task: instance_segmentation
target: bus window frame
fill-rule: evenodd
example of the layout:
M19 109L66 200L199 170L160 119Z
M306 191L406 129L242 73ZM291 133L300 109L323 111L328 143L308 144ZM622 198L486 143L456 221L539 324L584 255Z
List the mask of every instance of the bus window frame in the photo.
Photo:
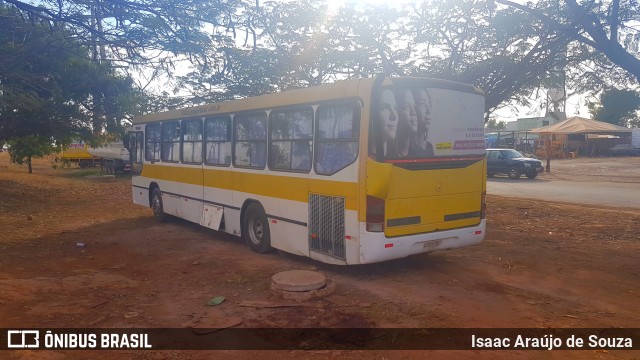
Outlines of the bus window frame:
M313 157L313 170L317 175L326 176L331 176L348 167L357 162L360 155L362 116L362 105L358 100L347 99L347 100L327 102L318 105L315 111L315 116L314 125L316 130L314 134ZM321 139L319 138L320 130L319 132L320 111L322 107L339 106L342 105L348 105L353 107L354 111L352 121L357 121L356 123L352 123L352 132L356 138L343 138ZM353 161L330 173L319 172L317 168L318 145L324 142L343 142L348 143L353 142L357 143L355 155Z
M232 119L232 162L234 167L238 168L260 170L265 170L268 162L268 147L269 127L268 129L269 121L269 114L271 110L265 110L252 111L237 113L233 114ZM238 165L236 161L236 146L238 142L236 138L237 133L236 131L236 127L238 123L236 120L237 117L257 115L258 114L264 114L265 128L265 136L264 140L240 140L240 142L258 143L260 142L264 143L265 157L264 166L256 166Z
M181 148L181 119L175 120L165 121L161 123L161 146L160 157L162 162L171 163L179 163L181 155L181 150L179 150L178 158L178 160L165 160L164 151L165 153L164 147L165 143L173 143L171 144L179 143L179 149ZM165 132L164 131L165 124L169 124L171 123L176 123L179 125L174 129L179 129L180 134L178 134L178 141L165 141L164 136Z
M144 149L145 151L144 160L152 163L161 161L162 139L162 129L161 124L159 121L158 123L146 124L144 131ZM159 148L158 154L158 158L151 158L147 155L147 151L149 143L154 144L158 144ZM159 127L159 141L149 142L149 133L150 135L149 128L152 127Z
M267 149L267 166L270 171L309 174L313 168L315 136L315 112L313 106L309 105L298 105L290 107L281 107L270 111L268 121L268 132L267 136L268 140ZM284 169L271 166L276 164L271 164L271 152L273 139L272 136L272 132L273 128L272 123L274 119L273 113L285 113L301 112L305 111L311 111L311 135L310 139L280 139L275 141L288 141L292 143L297 142L311 142L311 157L310 159L311 163L308 169L302 170L296 170L292 168Z
M233 161L233 123L231 114L221 115L209 116L204 118L203 127L203 164L207 166L230 167ZM207 142L218 143L224 143L228 142L230 145L231 153L230 155L231 157L228 163L212 163L207 161ZM208 141L207 138L206 123L210 120L217 120L220 119L224 119L226 123L227 141L223 142L217 141Z
M194 144L200 142L202 147L204 140L204 126L202 118L196 119L185 119L181 121L180 126L180 162L184 164L195 165L202 165L203 161L204 150L201 149L201 162L189 162L184 160L184 144L185 142ZM190 140L184 141L185 132L183 129L185 121L186 123L193 122L200 122L200 132L201 140Z

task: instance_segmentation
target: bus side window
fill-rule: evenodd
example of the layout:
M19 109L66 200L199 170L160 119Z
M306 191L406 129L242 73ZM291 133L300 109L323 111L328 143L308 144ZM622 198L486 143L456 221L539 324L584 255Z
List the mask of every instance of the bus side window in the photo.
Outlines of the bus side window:
M353 103L342 104L322 105L318 107L317 114L317 130L315 154L315 169L316 173L324 175L331 175L341 170L355 161L358 154L359 122L360 118L360 107Z
M202 122L199 118L198 120L188 120L182 121L182 162L192 164L202 164Z
M179 155L180 147L180 121L172 121L168 122L162 122L162 133L161 160L164 162L178 162L180 154Z
M269 166L271 169L307 172L311 170L312 156L313 122L313 108L279 111L272 111L270 117L270 139Z
M264 169L266 164L267 148L267 116L266 112L258 112L260 113L240 114L234 116L234 165L240 167L247 167L251 168Z
M161 135L161 124L157 123L155 124L150 124L146 125L145 132L146 137L145 142L145 160L153 162L160 161Z
M228 166L231 161L231 141L230 130L231 119L228 115L221 117L214 117L206 118L204 127L205 135L205 164L209 165Z

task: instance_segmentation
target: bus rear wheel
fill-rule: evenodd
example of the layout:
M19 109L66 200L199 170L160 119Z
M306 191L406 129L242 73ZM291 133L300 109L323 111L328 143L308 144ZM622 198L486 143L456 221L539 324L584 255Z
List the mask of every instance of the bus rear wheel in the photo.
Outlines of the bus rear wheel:
M165 222L168 216L163 212L162 194L159 188L153 188L151 199L151 206L155 219L160 222Z
M270 231L267 217L261 205L257 203L251 203L247 208L244 216L243 229L243 238L252 251L259 253L266 253L271 249L270 240Z

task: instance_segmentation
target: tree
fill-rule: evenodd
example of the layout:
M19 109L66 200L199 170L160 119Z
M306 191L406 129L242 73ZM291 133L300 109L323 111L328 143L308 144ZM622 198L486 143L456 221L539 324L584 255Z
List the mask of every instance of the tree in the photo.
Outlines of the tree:
M177 63L187 60L194 63L207 63L206 51L217 43L218 38L210 36L210 28L223 27L229 31L234 32L235 7L238 0L225 1L213 0L94 0L90 1L66 0L1 0L0 5L16 10L31 21L46 25L53 30L64 30L68 37L72 37L86 51L79 51L78 55L86 58L98 65L107 67L110 71L107 76L122 74L129 80L136 79L154 81L161 79L171 79ZM111 104L122 99L112 99L119 93L118 87L95 87L89 101L92 111L93 130L98 134L105 130L113 130L119 114L112 112ZM139 84L142 89L147 85Z
M37 158L56 153L61 149L55 146L53 147L49 139L36 135L27 135L29 136L18 137L10 140L8 143L11 147L9 150L10 157L10 161L17 164L22 165L26 163L28 166L28 173L31 174L33 172L32 167L32 159Z
M225 25L231 28L235 1L230 2L199 0L137 0L133 1L111 0L80 1L74 0L45 0L35 1L3 0L2 2L8 4L26 14L33 20L47 23L53 28L59 29L63 28L79 42L93 49L94 59L108 54L109 60L103 57L99 60L117 61L132 65L142 65L151 64L170 67L173 63L173 56L184 55L199 59L212 42L204 25L220 26Z
M174 92L188 90L190 97L162 102L165 92L154 100L153 109L190 105L256 95L339 80L383 74L394 76L429 76L475 84L484 90L486 97L486 119L495 110L507 104L530 105L530 99L540 89L564 87L565 82L576 91L601 89L615 85L628 85L638 80L628 74L633 72L634 60L619 52L618 44L631 56L639 52L640 38L631 25L639 18L637 1L605 0L605 3L543 0L522 5L505 0L455 0L445 1L428 0L406 7L368 6L352 2L338 9L311 0L261 2L253 0L210 1L146 0L127 2L120 0L99 0L88 2L48 0L40 1L5 0L31 17L46 22L52 28L64 28L84 45L94 63L110 66L112 75L116 73L110 65L127 66L127 71L148 65L154 67L151 77L170 73L177 61L190 61L192 72L179 79ZM106 87L98 87L91 96L95 129L111 126L116 118L106 106L120 90L102 91Z
M546 28L543 22L532 15L508 8L497 9L489 3L470 0L435 1L428 0L411 8L399 8L348 5L332 12L325 6L307 1L288 3L267 3L262 6L245 5L238 17L248 29L245 46L238 46L234 43L211 49L206 66L195 67L193 72L181 79L181 84L192 91L194 102L217 101L237 97L249 96L346 79L384 74L392 76L427 76L472 83L485 90L487 118L491 112L507 103L515 102L527 106L533 91L560 81L558 74L567 66L566 49L572 38Z
M516 102L522 105L529 105L532 91L544 85L563 64L561 56L570 40L566 35L556 33L546 28L542 22L529 14L509 9L498 9L489 1L454 0L445 2L439 1L425 1L414 8L411 17L411 26L415 34L415 40L411 46L422 51L411 56L422 59L412 71L413 74L432 76L475 84L485 91L486 98L485 107L487 115L506 103Z
M492 118L487 121L485 125L485 129L488 131L495 131L506 130L506 122L502 121L497 121L496 119Z
M595 119L617 125L624 126L640 126L640 117L638 113L640 110L640 92L627 89L618 89L612 88L601 93L599 103L589 103L588 105L591 116Z
M383 73L390 75L404 75L403 65L409 61L410 48L402 45L410 40L401 23L407 21L398 10L391 8L364 7L360 8L346 6L334 11L316 2L303 0L294 2L269 2L259 6L245 4L236 22L244 24L247 36L243 45L228 41L225 45L211 48L208 56L209 62L194 67L193 72L180 79L182 84L192 92L192 98L198 101L217 101L239 97L251 96L332 82L336 80L371 76Z
M0 143L5 142L13 143L11 159L19 163L30 162L31 158L56 151L76 139L90 140L94 130L92 126L93 104L91 100L96 88L103 92L113 94L105 104L111 114L115 114L120 118L125 118L135 111L134 104L141 94L132 87L132 81L127 78L113 75L108 66L91 62L84 57L86 49L63 30L50 28L46 22L28 20L17 9L0 6L0 106Z
M636 1L605 0L600 2L596 1L584 1L579 3L575 0L563 0L564 6L554 1L542 1L523 5L507 0L494 0L497 2L511 7L532 15L544 23L545 27L559 34L563 34L580 43L595 50L607 59L594 57L593 62L606 68L613 64L622 69L635 78L636 83L640 82L640 32L636 26L637 22L640 21L640 4Z

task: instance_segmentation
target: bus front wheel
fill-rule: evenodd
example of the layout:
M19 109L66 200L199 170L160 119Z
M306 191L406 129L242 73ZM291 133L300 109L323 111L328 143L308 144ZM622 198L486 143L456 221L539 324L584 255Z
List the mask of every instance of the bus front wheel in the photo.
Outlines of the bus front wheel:
M267 217L261 205L257 203L251 203L247 208L244 216L243 233L243 238L252 251L259 253L266 253L271 249L270 242L270 231Z
M159 188L155 187L152 192L151 202L151 206L155 219L160 222L165 222L167 217L163 210L162 194Z

